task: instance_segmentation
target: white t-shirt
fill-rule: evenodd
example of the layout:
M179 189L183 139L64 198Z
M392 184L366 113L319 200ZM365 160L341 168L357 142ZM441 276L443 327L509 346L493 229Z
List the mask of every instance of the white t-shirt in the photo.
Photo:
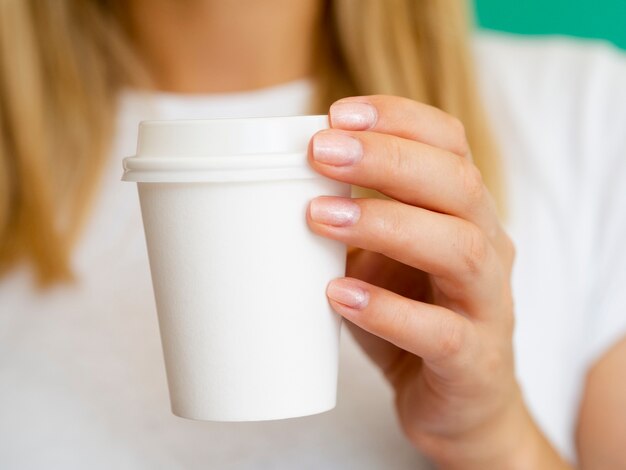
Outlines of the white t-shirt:
M194 422L171 416L145 246L135 184L120 182L122 157L134 154L138 121L149 118L199 118L306 114L313 86L306 80L251 92L201 96L122 94L113 151L90 220L73 258L79 283L37 293L28 268L18 269L0 281L0 468L129 469L215 468L262 469L410 469L427 467L415 449L404 439L397 425L390 388L344 329L342 345L337 409L316 416L271 422L241 423ZM508 228L518 250L513 282L517 319L515 342L518 375L531 412L549 439L570 459L574 456L573 431L585 374L591 364L626 332L626 252L620 244L626 237L626 81L626 57L606 44L559 39L533 39L483 33L475 39L475 49L481 88L504 159L510 204Z

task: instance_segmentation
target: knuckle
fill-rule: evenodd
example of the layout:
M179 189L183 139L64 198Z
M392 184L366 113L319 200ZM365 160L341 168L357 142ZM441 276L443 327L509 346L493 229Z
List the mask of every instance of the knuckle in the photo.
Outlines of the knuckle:
M379 221L379 235L383 241L387 241L391 239L396 239L402 236L404 231L404 226L406 222L403 218L395 204L391 203L387 204L386 203L381 207ZM379 203L383 201L375 201Z
M484 193L484 183L482 175L479 169L473 164L467 160L463 160L462 167L462 186L466 204L471 208L476 204L482 201Z
M408 162L399 139L392 137L387 139L386 145L386 157L384 160L387 165L390 165L390 171L391 175L402 175L409 171Z
M389 311L389 316L386 328L389 330L389 334L395 336L399 333L406 332L410 328L409 319L405 310L400 308L394 308Z
M384 193L397 193L399 189L398 184L399 181L405 181L409 178L413 178L416 173L415 160L411 154L410 149L400 138L393 136L376 136L382 140L378 147L382 149L382 152L378 152L373 149L372 153L373 161L371 168L372 176L376 179L376 188Z
M473 225L468 224L459 230L459 240L458 247L460 251L459 255L462 261L462 268L470 275L475 275L481 272L489 252L489 242L480 229Z
M454 152L464 157L469 155L469 145L467 139L466 128L462 121L458 118L454 116L450 116L449 126L452 132L455 137L454 144Z
M446 317L441 320L439 328L440 328L439 335L440 340L439 349L439 359L449 359L458 355L463 350L465 342L465 331L461 318L448 318Z

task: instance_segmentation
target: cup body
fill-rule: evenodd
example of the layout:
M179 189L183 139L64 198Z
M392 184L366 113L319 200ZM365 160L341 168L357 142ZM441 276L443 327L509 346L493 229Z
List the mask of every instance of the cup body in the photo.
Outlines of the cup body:
M328 124L325 119L306 119L298 130L303 137L276 153L264 151L257 158L252 154L238 155L236 144L228 155L221 146L213 156L203 152L176 155L176 144L161 155L141 154L141 148L155 148L145 142L155 132L140 132L139 154L128 164L125 179L137 180L173 414L186 418L223 421L250 421L289 418L327 411L335 406L338 369L338 352L341 318L330 309L325 293L328 281L345 274L346 248L344 244L313 234L306 222L306 208L312 198L322 195L350 196L350 186L324 177L306 167L306 146L311 135ZM246 145L253 150L252 136L247 135ZM183 170L175 167L176 159L182 162ZM263 131L263 119L259 119L259 132ZM238 120L226 120L235 128ZM133 173L131 162L140 168ZM204 121L209 127L216 121Z

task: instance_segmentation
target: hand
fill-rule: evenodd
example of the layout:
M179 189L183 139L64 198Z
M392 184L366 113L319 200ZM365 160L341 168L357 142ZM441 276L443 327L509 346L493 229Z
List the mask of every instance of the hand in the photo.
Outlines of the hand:
M455 118L433 107L395 96L352 97L336 102L330 109L331 128L314 135L308 157L313 168L327 177L379 191L391 199L319 197L311 201L306 217L313 232L359 248L348 255L347 276L330 282L326 291L332 308L344 317L360 346L382 370L395 390L395 402L402 429L413 444L437 463L448 466L504 468L505 462L520 458L521 443L544 443L526 410L514 374L512 339L514 320L510 279L515 247L499 223L493 199L485 187L479 171L473 164L462 124Z

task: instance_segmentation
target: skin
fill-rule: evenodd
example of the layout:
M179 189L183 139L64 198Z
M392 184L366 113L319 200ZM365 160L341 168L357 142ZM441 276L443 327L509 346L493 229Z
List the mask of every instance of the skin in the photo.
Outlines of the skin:
M442 468L500 468L547 469L570 468L554 450L530 417L515 378L511 339L515 320L510 278L515 255L513 244L500 225L493 201L472 161L462 123L441 111L407 99L388 96L367 96L342 99L330 108L331 129L314 135L309 150L310 165L320 173L334 179L376 189L394 200L322 198L311 201L306 218L313 232L358 248L349 254L346 277L330 281L327 290L330 304L345 320L362 348L380 368L395 390L398 418L407 439ZM135 0L130 2L131 26L139 50L161 90L186 93L207 93L255 89L309 76L320 3L315 0L269 0L253 2L208 0L202 1ZM578 420L577 439L580 469L626 468L626 399L626 338L605 353L589 371ZM335 161L343 154L351 163Z
M133 0L128 3L129 24L134 41L159 90L183 93L203 93L240 91L270 86L309 76L312 71L312 56L321 5L318 0L265 0L261 1L239 0L187 0L183 1L163 0Z

